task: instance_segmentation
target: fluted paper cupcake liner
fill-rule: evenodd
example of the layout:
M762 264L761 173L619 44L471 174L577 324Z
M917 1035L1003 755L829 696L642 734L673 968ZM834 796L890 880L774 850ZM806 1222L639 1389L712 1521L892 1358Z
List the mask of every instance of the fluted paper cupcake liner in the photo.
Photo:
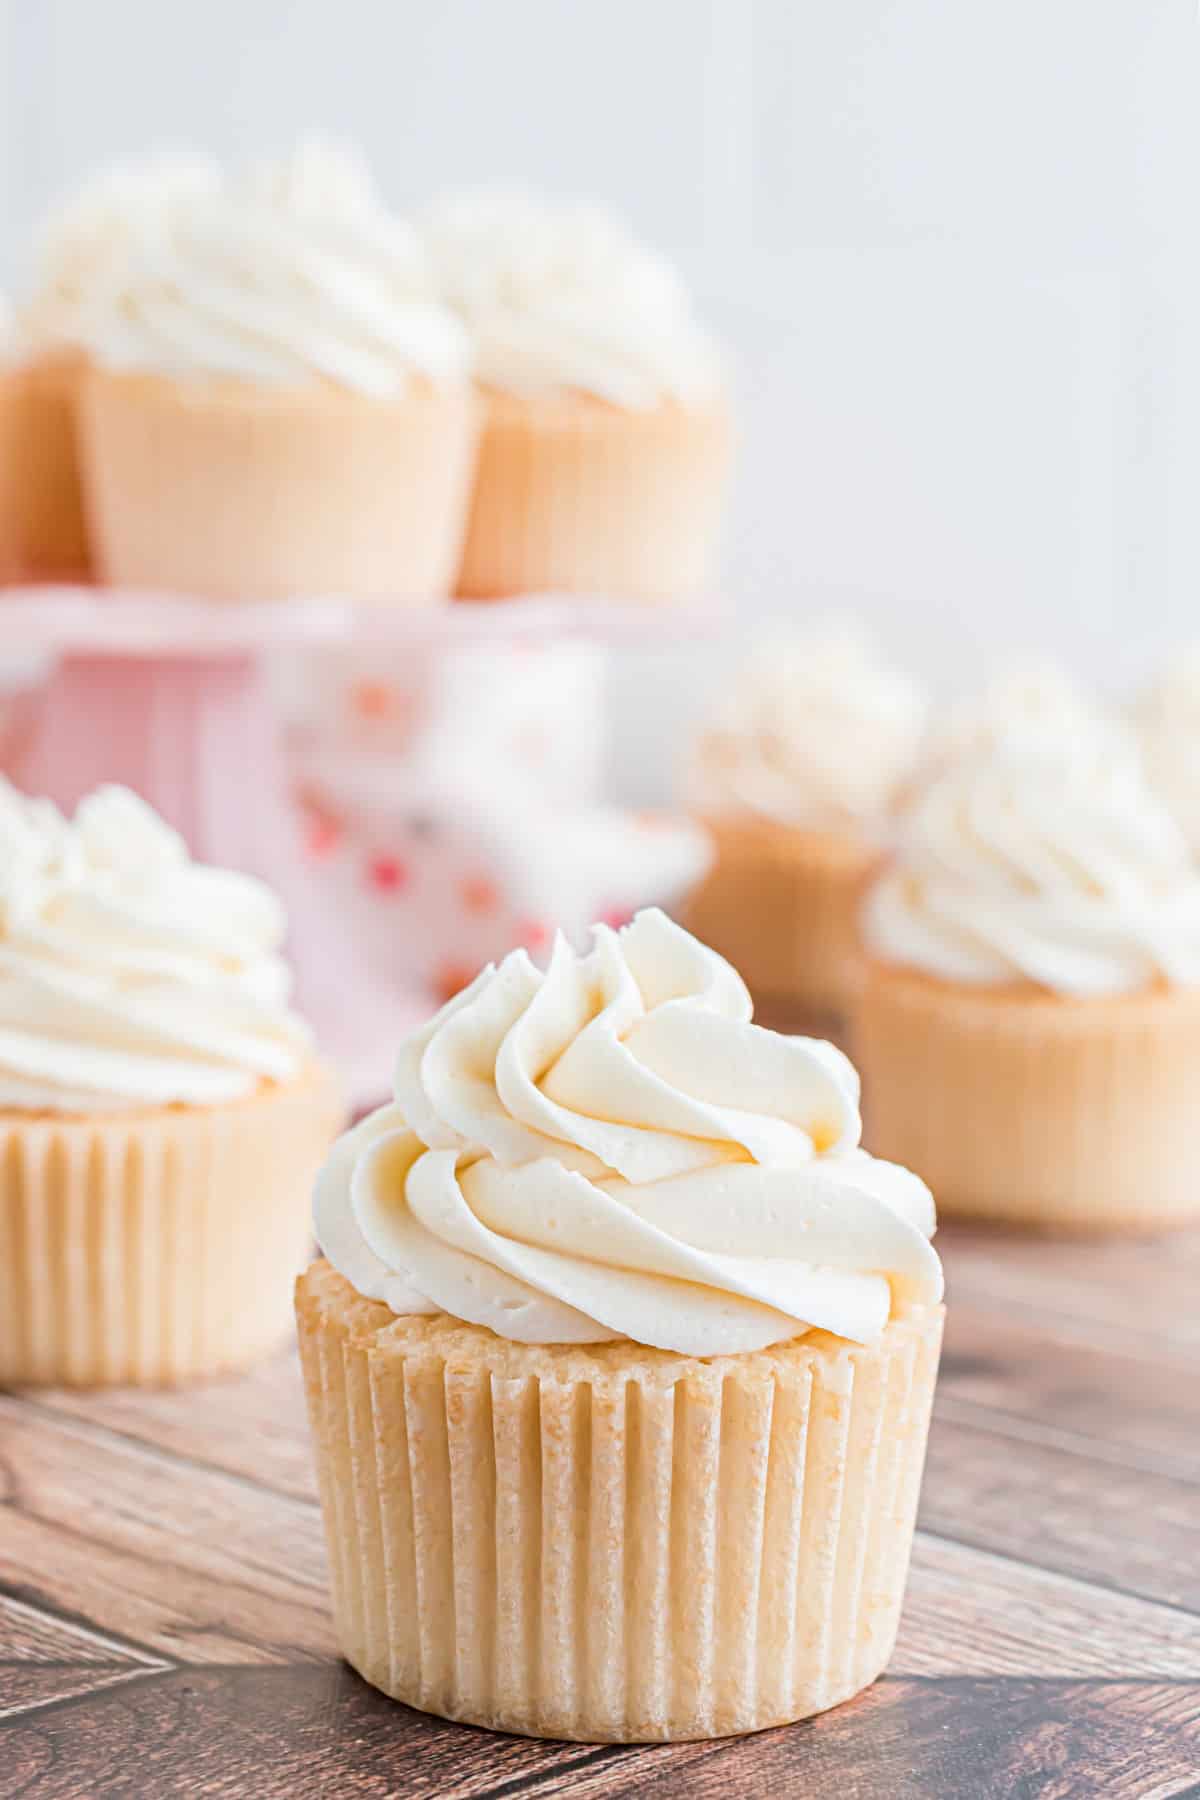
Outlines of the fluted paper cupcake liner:
M88 510L98 570L109 584L189 592L229 600L321 595L412 604L433 601L449 591L459 561L479 423L479 403L470 387L413 381L398 395L378 400L314 382L291 390L219 378L190 383L93 369L83 389L80 417Z
M856 1055L864 1081L865 1141L872 1152L915 1168L936 1194L939 1212L1051 1230L1087 1233L1152 1231L1200 1218L1196 1152L1200 1122L1200 991L1157 987L1133 995L1081 1000L1029 988L973 989L938 981L915 972L875 964L868 973L854 1023Z
M729 462L729 423L722 408L699 411L668 403L646 411L628 410L575 393L528 401L489 392L472 502L456 590L464 598L493 598L531 592L574 592L628 599L669 599L699 592L711 580Z
M394 1319L386 1308L363 1300L325 1263L316 1263L297 1283L300 1338L329 1548L336 1623L343 1654L369 1681L397 1699L449 1718L534 1736L644 1742L727 1735L794 1720L837 1704L877 1678L894 1644L906 1578L941 1332L941 1308L892 1322L878 1345L865 1349L819 1333L768 1352L700 1361L623 1344L586 1350L521 1346L446 1319Z
M92 1119L0 1115L0 1383L172 1383L240 1368L288 1336L293 1276L309 1253L312 1179L340 1118L333 1078L315 1065L303 1077L241 1103Z
M7 371L0 389L0 513L5 539L0 548L0 560L10 578L24 580L80 580L89 577L91 564L83 501L77 428L78 403L88 358L81 351L63 350L20 361Z
M862 836L807 830L755 816L713 816L704 820L714 839L714 862L705 880L687 902L683 919L687 928L738 967L759 1003L784 1003L838 1020L851 1009L862 970L856 917L863 889L881 856L877 848Z

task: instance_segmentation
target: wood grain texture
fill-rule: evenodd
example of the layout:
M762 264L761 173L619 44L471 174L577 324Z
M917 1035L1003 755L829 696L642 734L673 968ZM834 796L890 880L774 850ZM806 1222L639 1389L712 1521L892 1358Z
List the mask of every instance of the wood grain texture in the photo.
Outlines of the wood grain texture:
M170 1457L104 1430L10 1397L0 1399L0 1489L6 1501L0 1545L0 1581L21 1589L25 1597L70 1611L158 1652L190 1662L276 1661L332 1654L333 1640L325 1605L324 1550L318 1511L250 1483Z
M926 1529L951 1540L989 1548L1034 1567L1051 1570L1164 1604L1200 1610L1200 1559L1196 1545L1200 1485L1094 1456L1068 1438L1057 1442L1051 1430L999 1430L988 1420L975 1420L948 1400L942 1407L931 1432L920 1519Z
M982 1300L1017 1317L1075 1329L1079 1340L1102 1346L1122 1342L1141 1345L1150 1356L1181 1355L1194 1367L1200 1364L1200 1310L1195 1302L1200 1280L1200 1231L1178 1232L1159 1239L1100 1241L1048 1238L1037 1243L1005 1229L972 1228L950 1222L942 1225L937 1239L952 1283L951 1300Z
M9 1596L0 1596L0 1720L136 1678L165 1666L157 1658L44 1613Z
M580 1795L734 1800L797 1793L809 1800L1092 1800L1171 1800L1200 1792L1200 1239L1109 1247L1025 1242L997 1234L945 1230L941 1239L951 1296L947 1344L905 1616L888 1678L849 1705L801 1726L740 1741L632 1749L532 1743L436 1722L383 1699L337 1661L327 1614L324 1551L294 1357L279 1356L247 1380L184 1392L0 1395L0 1794L31 1800L324 1797Z
M1075 1441L1082 1451L1108 1460L1200 1480L1200 1435L1195 1430L1195 1384L1200 1378L1200 1364L1188 1349L1170 1342L1156 1346L1118 1332L1091 1329L1063 1321L1031 1320L963 1299L949 1316L940 1382L942 1399L964 1403L1000 1431L1011 1427L1015 1435L1030 1425L1047 1427Z
M115 1434L308 1501L316 1499L316 1483L306 1432L303 1389L296 1355L288 1351L261 1364L250 1381L213 1381L188 1391L186 1406L173 1391L151 1392L119 1388L89 1392L63 1389L39 1391L35 1402L66 1417L105 1427Z

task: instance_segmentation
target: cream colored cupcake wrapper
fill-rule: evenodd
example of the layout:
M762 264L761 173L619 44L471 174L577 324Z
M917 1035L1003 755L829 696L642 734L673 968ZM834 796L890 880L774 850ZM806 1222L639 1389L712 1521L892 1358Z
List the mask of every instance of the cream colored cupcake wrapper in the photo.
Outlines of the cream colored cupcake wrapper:
M1019 988L1005 990L960 988L908 971L877 964L870 970L854 1023L856 1053L863 1079L866 1146L874 1153L913 1168L937 1195L939 1215L973 1217L1029 1227L1089 1234L1159 1230L1200 1218L1200 1193L1192 1150L1200 1084L1200 991L1159 988L1132 995L1080 1000Z
M699 592L711 579L728 469L730 429L723 405L702 412L667 403L646 413L614 407L587 397L568 395L528 401L491 393L481 441L474 490L456 591L466 598L492 598L522 593L567 592L628 599L667 599Z
M4 545L0 560L14 579L76 581L90 578L91 562L84 511L77 431L77 409L88 361L83 351L65 349L34 356L13 365L0 389L0 512L3 516Z
M239 1368L287 1337L293 1276L309 1251L311 1181L340 1119L335 1086L327 1072L315 1065L295 1081L226 1106L95 1118L0 1115L0 1382L87 1385L124 1382L171 1383Z
M782 1000L841 1020L852 1004L861 968L856 919L863 888L881 858L875 847L859 837L806 830L758 817L710 817L704 821L714 840L715 856L710 872L686 904L684 919L688 929L735 965L760 1003Z
M891 1324L878 1346L864 1349L821 1334L772 1351L704 1362L619 1344L594 1353L513 1345L452 1321L400 1319L358 1296L321 1262L297 1286L301 1343L331 1561L335 1617L343 1654L370 1681L397 1699L450 1718L537 1736L627 1741L697 1738L743 1732L810 1715L852 1695L881 1673L894 1643L904 1589L941 1333L941 1308Z
M191 383L93 368L83 388L80 414L89 517L99 573L110 585L194 593L230 601L314 595L403 604L433 603L452 587L464 531L478 428L478 403L469 386L418 381L388 400L375 400L319 383L285 389L217 378Z

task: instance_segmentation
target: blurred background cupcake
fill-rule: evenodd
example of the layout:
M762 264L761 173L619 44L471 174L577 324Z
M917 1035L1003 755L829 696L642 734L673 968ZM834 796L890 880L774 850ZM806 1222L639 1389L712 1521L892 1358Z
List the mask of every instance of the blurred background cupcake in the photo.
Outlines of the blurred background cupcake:
M437 297L425 253L414 230L383 208L364 162L342 146L307 138L284 160L256 165L136 235L90 313L87 340L93 359L81 404L87 504L99 573L109 583L231 599L316 594L423 604L447 593L457 566L478 428L467 332Z
M24 580L75 580L88 578L93 570L84 503L77 432L78 401L88 361L87 346L94 307L101 302L133 239L166 231L177 208L216 190L221 176L215 160L199 153L163 151L112 163L89 178L44 221L36 247L32 292L18 314L14 369L6 397L10 438L19 451L10 462L9 503L17 575Z
M894 809L916 762L926 716L924 696L910 677L886 664L863 636L850 629L823 627L763 640L729 681L695 741L686 777L688 799L715 842L713 869L684 907L689 930L740 966L761 1010L778 1017L844 1015L853 997L859 962L855 908L865 883L886 852Z
M425 234L443 295L471 330L486 410L470 518L457 581L459 595L483 599L528 592L585 593L660 601L693 594L711 583L729 462L730 434L725 374L715 343L696 321L682 281L666 261L637 242L618 220L593 207L557 204L518 189L482 189L443 196L426 215Z
M308 1029L288 1008L290 975L278 952L285 920L273 893L251 877L191 863L182 840L128 789L99 788L67 819L46 801L27 800L0 782L0 1381L78 1384L172 1382L237 1369L284 1340L289 1328L291 1276L304 1260L309 1240L309 1186L342 1114L334 1078L316 1057Z
M1147 1231L1200 1217L1196 1165L1200 1142L1200 880L1183 834L1146 785L1138 758L1121 733L1016 737L976 750L931 779L908 813L898 854L869 894L862 919L869 960L854 1022L871 1148L906 1160L938 1190L943 1212L1076 1232Z

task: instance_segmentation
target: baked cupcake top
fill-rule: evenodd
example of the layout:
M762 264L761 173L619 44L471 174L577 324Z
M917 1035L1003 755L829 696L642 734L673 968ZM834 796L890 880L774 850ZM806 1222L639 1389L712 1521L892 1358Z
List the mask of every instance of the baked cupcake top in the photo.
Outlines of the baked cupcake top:
M521 950L493 966L400 1047L393 1100L341 1138L317 1181L315 1231L325 1255L364 1297L381 1300L399 1314L444 1312L522 1343L596 1343L620 1339L699 1356L764 1348L817 1326L864 1343L878 1337L897 1303L933 1303L941 1296L941 1269L929 1240L936 1224L931 1196L918 1177L859 1148L858 1080L851 1063L827 1042L782 1036L753 1025L748 991L730 966L654 909L618 933L598 925L590 953L578 956L560 937L544 975Z
M415 375L437 381L466 379L472 360L467 332L436 294L431 267L416 231L382 205L365 164L351 149L310 138L281 160L261 162L161 216L144 219L89 300L85 342L98 361L109 367L185 378L222 376L279 386L319 381L379 399L398 394Z
M527 397L574 389L627 409L650 409L664 401L709 404L722 387L721 361L713 339L697 324L685 286L668 261L638 242L618 219L593 206L556 204L518 188L481 188L442 196L425 215L425 237L444 297L465 322L475 340L477 377L488 386Z
M96 297L105 292L138 238L162 238L180 209L220 191L221 171L216 160L197 151L165 150L134 159L123 159L100 169L49 214L36 244L33 291L20 312L20 332L27 349L38 350L79 346L85 342Z
M1200 984L1200 883L1182 833L1146 785L1136 752L1114 732L1069 738L1011 738L949 764L922 789L906 814L898 854L868 896L864 912L865 939L873 954L953 982L986 985L1032 982L1060 995L1084 997L1132 992L1160 979L1179 985Z
M766 639L734 675L697 739L688 773L689 799L697 811L714 815L749 812L782 823L817 829L843 830L877 826L887 815L915 763L926 716L925 699L914 682L879 659L863 636L851 631L826 629L808 635L797 633Z
M1134 710L1133 721L1149 783L1182 828L1194 856L1200 856L1200 645L1193 645L1174 657L1157 682L1141 697Z
M267 887L247 876L194 864L180 839L133 793L118 787L100 787L67 819L48 801L28 799L0 780L0 1109L88 1114L172 1103L215 1104L252 1094L263 1079L284 1080L296 1073L309 1053L309 1033L286 1006L291 977L277 952L285 927L281 908Z

